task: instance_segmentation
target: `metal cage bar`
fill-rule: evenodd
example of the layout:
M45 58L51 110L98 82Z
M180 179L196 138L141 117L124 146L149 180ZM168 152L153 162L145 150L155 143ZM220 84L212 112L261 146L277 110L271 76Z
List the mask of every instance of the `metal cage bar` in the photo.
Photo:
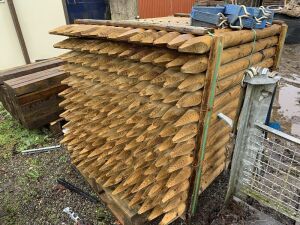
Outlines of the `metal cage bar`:
M263 204L295 220L300 222L300 140L297 138L280 131L274 129L265 125L267 113L272 101L271 97L276 85L277 81L268 77L260 76L245 81L247 85L245 98L239 120L238 129L231 169L231 173L228 190L226 198L226 203L234 194L243 199L249 196Z
M256 128L263 132L259 135L255 132L250 134L248 138L248 144L245 149L244 166L238 181L240 187L239 192L247 195L257 200L263 204L274 209L279 212L297 221L300 221L300 148L299 150L300 140L294 137L261 124L256 124Z

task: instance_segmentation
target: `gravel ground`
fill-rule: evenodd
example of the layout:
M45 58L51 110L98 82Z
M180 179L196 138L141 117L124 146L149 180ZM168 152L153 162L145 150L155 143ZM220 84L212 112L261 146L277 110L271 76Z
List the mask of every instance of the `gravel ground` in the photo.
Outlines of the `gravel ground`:
M68 156L64 150L57 150L59 151L48 153L43 153L25 156L20 154L14 155L8 160L1 162L0 173L1 178L0 189L0 209L2 209L2 217L0 219L0 224L73 224L66 214L62 212L65 207L70 207L73 211L78 213L81 218L92 224L106 225L115 224L115 220L107 209L103 205L93 203L81 196L67 190L62 186L57 184L57 179L62 178L74 184L89 193L92 193L92 191L78 172L71 167Z

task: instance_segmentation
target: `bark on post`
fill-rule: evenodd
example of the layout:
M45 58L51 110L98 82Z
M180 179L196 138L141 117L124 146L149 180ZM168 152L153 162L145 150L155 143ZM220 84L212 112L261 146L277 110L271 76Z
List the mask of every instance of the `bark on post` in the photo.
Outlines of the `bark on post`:
M190 215L191 217L195 212L197 205L199 191L202 172L202 162L204 158L208 128L208 124L209 124L213 106L214 102L214 98L219 69L220 65L222 52L223 48L223 37L219 36L215 36L212 41L212 49L210 53L210 59L206 74L206 83L204 89L204 93L201 106L200 113L200 121L198 128L199 134L195 151L194 163L195 167L194 175L191 180L193 189L191 188L193 191L191 196Z

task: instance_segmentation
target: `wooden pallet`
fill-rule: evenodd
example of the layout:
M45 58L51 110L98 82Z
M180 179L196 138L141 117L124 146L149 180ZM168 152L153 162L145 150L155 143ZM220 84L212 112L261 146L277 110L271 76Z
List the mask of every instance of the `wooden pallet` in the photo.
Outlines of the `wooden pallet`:
M94 179L90 179L85 177L84 178L86 181L92 188L99 198L118 220L121 224L132 225L138 225L147 224L147 217L138 215L137 211L128 208L126 202L115 197L109 189L101 187L101 185L97 184Z

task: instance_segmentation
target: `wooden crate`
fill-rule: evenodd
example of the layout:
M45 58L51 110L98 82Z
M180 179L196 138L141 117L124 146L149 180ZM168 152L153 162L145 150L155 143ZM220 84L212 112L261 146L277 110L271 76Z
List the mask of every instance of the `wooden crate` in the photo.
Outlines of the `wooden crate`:
M253 31L249 30L234 31L228 30L215 30L189 26L190 18L180 17L167 17L133 21L107 21L79 20L77 24L62 26L51 31L52 34L70 36L54 46L72 50L60 57L68 63L63 68L71 75L61 82L69 86L61 95L65 99L60 105L66 109L62 116L66 121L64 138L61 143L65 144L71 155L72 162L95 189L101 190L112 203L107 205L123 224L135 224L134 218L140 218L137 223L144 224L143 219L150 221L160 216L162 217L160 224L168 224L180 217L193 214L198 195L202 193L224 169L230 160L231 152L227 147L232 129L223 121L218 119L217 115L220 111L236 121L243 91L241 84L245 70L254 65L277 69L287 26L275 24L265 29Z

